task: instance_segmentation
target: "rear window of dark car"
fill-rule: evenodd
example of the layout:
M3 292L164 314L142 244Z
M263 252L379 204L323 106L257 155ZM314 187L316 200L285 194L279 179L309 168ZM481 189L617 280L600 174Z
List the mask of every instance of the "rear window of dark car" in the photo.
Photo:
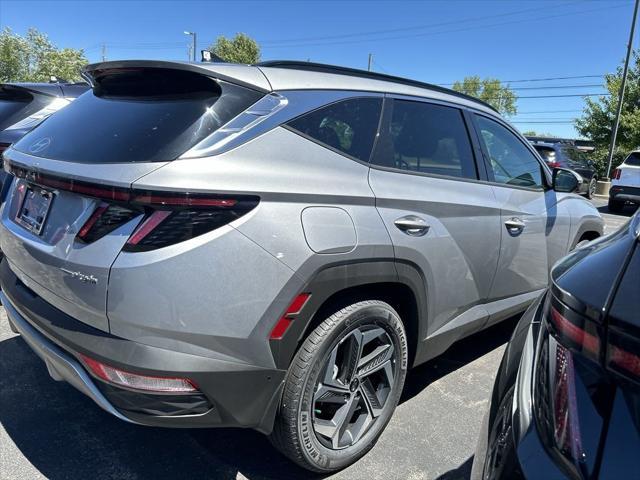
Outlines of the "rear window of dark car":
M25 153L51 159L82 163L112 163L169 161L175 159L261 98L263 93L195 73L177 70L124 68L96 74L93 89L79 97L67 107L53 115L14 145L16 149Z
M13 88L10 86L0 86L0 130L2 130L26 117L41 108L40 104L31 106L33 96L24 90Z
M310 138L324 145L362 161L369 162L377 129L382 105L382 98L362 97L339 101L296 118L288 123L289 127Z
M634 166L640 166L640 152L632 152L627 158L624 163L627 165Z
M546 162L555 162L559 160L557 157L556 151L552 147L548 147L544 146L534 145L535 149Z

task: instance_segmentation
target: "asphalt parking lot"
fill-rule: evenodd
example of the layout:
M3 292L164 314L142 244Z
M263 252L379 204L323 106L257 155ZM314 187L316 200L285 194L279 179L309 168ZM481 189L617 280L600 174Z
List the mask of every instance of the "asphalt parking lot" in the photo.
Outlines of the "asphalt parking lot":
M264 435L248 430L168 430L129 425L110 416L68 385L50 380L44 365L8 327L4 310L0 308L0 479L77 478L106 479L173 478L272 479L312 477L308 473L293 466L272 448ZM442 356L410 372L401 403L387 429L374 449L357 464L331 477L337 479L463 479L468 477L478 432L487 404L494 377L506 343L517 320L513 318L487 331L458 343ZM608 214L605 200L594 200L607 223L607 234L619 228L634 211L630 208L621 215Z

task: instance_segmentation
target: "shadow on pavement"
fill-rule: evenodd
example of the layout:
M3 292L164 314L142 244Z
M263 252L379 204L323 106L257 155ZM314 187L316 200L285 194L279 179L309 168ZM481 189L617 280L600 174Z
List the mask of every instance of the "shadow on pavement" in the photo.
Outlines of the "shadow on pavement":
M234 429L182 430L162 429L132 425L113 418L67 384L53 381L49 376L44 365L18 336L0 342L0 420L10 438L27 460L44 476L51 479L74 478L108 479L117 478L160 478L273 479L314 478L312 474L295 466L273 448L266 437L254 431ZM517 319L511 319L471 338L461 341L440 357L413 370L408 377L402 401L406 401L418 394L432 382L450 373L496 348L508 340ZM469 461L442 478L464 478ZM11 471L19 466L10 465Z
M462 464L458 467L443 474L436 479L438 480L466 480L470 478L473 462L474 456L472 455Z
M597 207L597 210L602 214L606 214L623 216L630 217L638 210L638 205L628 204L624 206L623 211L614 213L609 211L608 205Z

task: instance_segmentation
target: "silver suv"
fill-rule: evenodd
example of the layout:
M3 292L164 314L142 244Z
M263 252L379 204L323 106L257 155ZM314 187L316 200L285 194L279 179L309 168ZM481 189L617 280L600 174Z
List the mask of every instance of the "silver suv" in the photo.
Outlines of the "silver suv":
M123 61L90 65L84 73L93 88L47 120L4 153L4 168L16 178L2 211L0 240L7 259L0 265L1 297L11 323L46 364L53 379L69 382L109 412L130 423L171 427L248 426L269 435L281 452L308 469L325 472L343 468L370 450L391 418L401 393L407 369L439 355L454 342L524 310L547 285L549 268L579 242L601 236L604 224L594 206L575 194L579 178L569 170L550 170L524 138L487 105L453 91L405 79L310 63L274 62L251 66L140 61Z

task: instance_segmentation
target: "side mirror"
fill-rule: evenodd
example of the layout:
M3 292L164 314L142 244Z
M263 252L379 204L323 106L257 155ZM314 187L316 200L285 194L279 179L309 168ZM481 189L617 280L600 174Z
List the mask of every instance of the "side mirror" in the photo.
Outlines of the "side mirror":
M573 193L578 191L583 181L581 176L572 170L561 168L554 168L552 178L552 186L555 191L565 193Z

